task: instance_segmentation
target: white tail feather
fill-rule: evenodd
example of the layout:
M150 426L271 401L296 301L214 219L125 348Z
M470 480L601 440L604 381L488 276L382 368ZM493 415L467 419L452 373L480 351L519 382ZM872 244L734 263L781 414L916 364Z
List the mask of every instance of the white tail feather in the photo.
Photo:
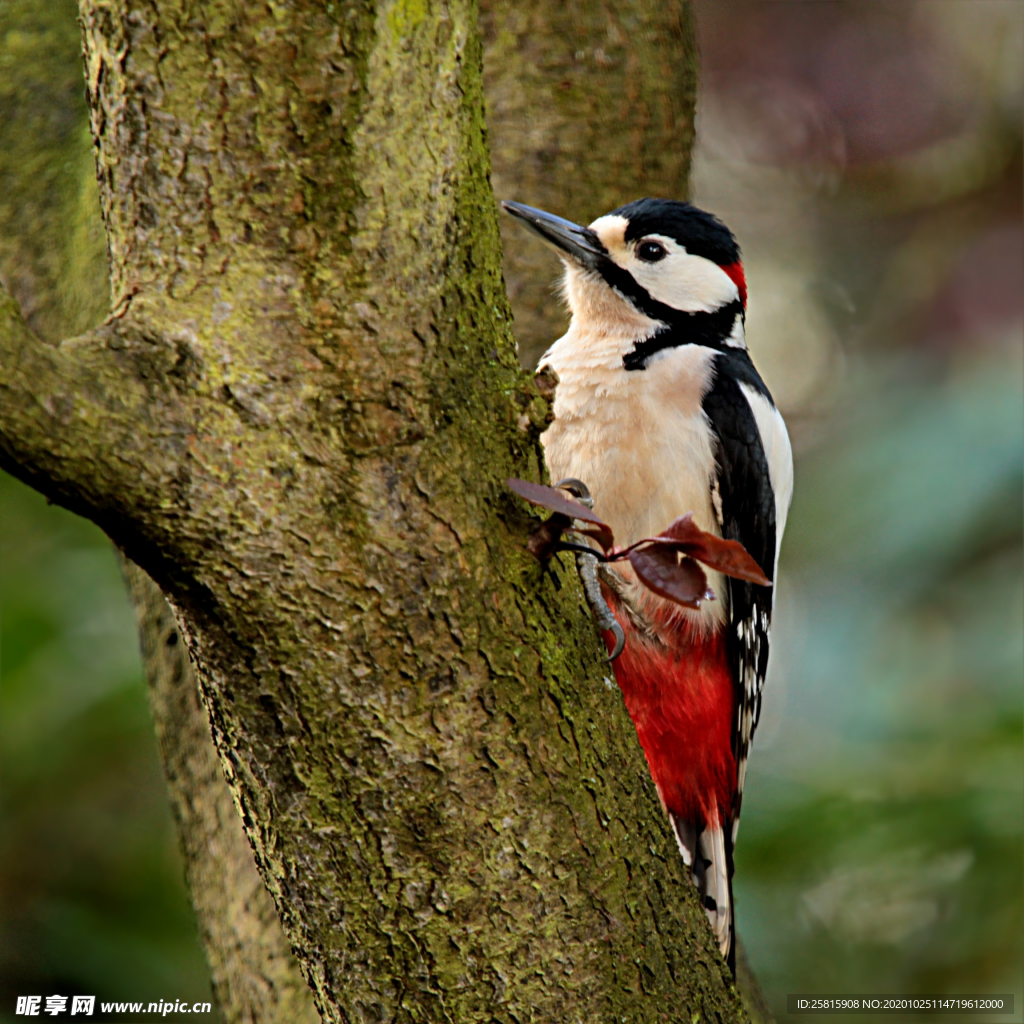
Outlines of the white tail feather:
M685 865L692 868L696 849L696 831L692 824L684 821L669 812L669 816L680 852Z
M700 851L706 866L703 897L706 910L715 935L724 956L728 955L730 940L731 902L729 890L728 869L726 857L724 832L720 824L702 831L700 838Z
M670 818L683 861L691 870L691 878L696 887L723 956L728 960L732 941L732 908L725 832L719 823L697 832L697 825L670 814Z

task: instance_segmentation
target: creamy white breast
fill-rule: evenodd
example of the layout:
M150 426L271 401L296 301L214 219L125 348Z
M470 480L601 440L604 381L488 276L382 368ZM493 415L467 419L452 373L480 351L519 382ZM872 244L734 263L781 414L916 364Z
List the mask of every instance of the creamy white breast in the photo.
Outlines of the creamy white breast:
M600 333L589 334L576 317L567 334L556 342L540 362L559 374L554 406L555 420L541 438L552 481L571 476L582 480L594 495L594 510L610 525L620 546L663 531L675 518L691 511L700 528L721 535L711 502L711 487L715 471L714 438L701 404L712 379L714 350L687 344L657 354L644 370L626 371L621 360L640 338L653 334L660 325L655 322L623 322L618 329L603 316ZM725 614L722 599L703 606L702 617L718 620ZM709 572L709 584L720 598L724 597L723 581Z

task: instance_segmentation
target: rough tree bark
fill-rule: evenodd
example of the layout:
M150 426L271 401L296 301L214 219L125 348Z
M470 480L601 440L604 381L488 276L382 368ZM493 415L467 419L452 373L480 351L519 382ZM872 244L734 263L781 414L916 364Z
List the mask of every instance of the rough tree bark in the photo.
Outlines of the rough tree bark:
M497 196L528 203L584 223L645 194L686 199L693 138L696 83L695 38L689 4L654 0L515 0L481 0L481 23L485 44L484 75L493 186ZM524 365L534 366L540 354L564 331L566 315L554 283L560 278L559 260L508 217L502 225L505 278L515 319L514 328Z
M319 1019L310 992L293 957L273 903L259 875L211 738L207 713L201 705L188 654L172 612L159 589L139 567L123 559L122 567L137 620L152 712L173 815L182 846L188 884L217 1002L226 1024L315 1024Z
M458 1020L735 1019L741 1012L679 866L616 689L601 684L600 654L570 576L543 573L520 552L524 517L501 491L502 475L538 473L536 439L547 409L515 363L496 263L496 231L483 151L476 11L460 4L135 4L96 1L83 6L115 300L113 317L100 329L53 348L39 342L5 298L0 335L0 446L4 466L99 525L170 594L185 627L226 766L262 871L326 1019Z
M106 253L96 185L95 164L82 88L81 40L75 0L58 0L41 7L33 0L13 0L0 11L0 260L0 279L7 282L36 333L55 340L99 323L109 310ZM214 992L225 1024L313 1024L320 1018L280 924L274 904L261 879L217 757L184 644L171 642L177 635L172 612L158 589L138 567L124 561L126 580L139 625L139 637L155 728L200 937L210 968Z

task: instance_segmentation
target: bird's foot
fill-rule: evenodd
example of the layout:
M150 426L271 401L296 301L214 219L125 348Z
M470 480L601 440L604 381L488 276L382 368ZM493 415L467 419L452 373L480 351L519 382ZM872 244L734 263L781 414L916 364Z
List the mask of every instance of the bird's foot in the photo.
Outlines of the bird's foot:
M575 478L563 478L553 485L557 489L563 489L568 491L575 499L580 504L591 510L593 510L594 500L586 484Z
M625 644L625 634L621 625L615 617L604 597L598 577L598 561L596 556L577 550L576 555L577 568L588 603L600 629L612 632L615 638L614 647L608 659L609 663L615 661L623 651Z
M607 661L612 662L618 658L625 646L625 636L624 631L604 597L598 576L599 566L598 556L587 552L576 546L575 553L577 568L588 603L600 629L604 631L611 631L615 638L615 644ZM568 491L581 504L592 510L594 502L587 486L580 480L573 478L566 478L557 482L554 487Z
M633 594L627 581L607 563L598 563L596 571L601 582L610 590L615 593L633 628L650 642L661 645L661 640L651 622L635 603Z

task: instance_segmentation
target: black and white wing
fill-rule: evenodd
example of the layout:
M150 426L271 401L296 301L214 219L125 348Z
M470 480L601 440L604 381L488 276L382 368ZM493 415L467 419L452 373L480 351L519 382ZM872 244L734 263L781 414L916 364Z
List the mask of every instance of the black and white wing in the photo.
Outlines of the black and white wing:
M712 482L712 501L724 538L739 541L774 583L779 547L792 492L792 456L786 426L745 349L722 351L716 356L714 379L702 405L716 437L717 478ZM767 670L774 588L758 586L729 577L728 582L727 650L737 690L737 713L732 740L737 766L737 786L733 801L731 841L735 842L750 744L759 719L762 690Z

